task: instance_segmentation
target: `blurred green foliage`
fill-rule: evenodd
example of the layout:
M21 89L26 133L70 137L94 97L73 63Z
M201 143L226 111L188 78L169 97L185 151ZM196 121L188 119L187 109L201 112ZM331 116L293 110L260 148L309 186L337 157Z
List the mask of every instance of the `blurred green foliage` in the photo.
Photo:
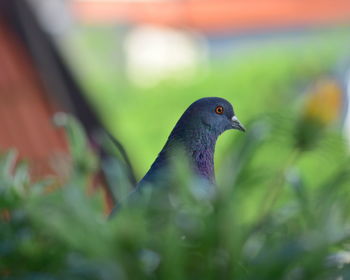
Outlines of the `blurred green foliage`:
M215 195L207 193L191 175L182 158L175 161L172 183L169 187L148 189L138 204L121 209L114 219L108 220L103 214L102 197L97 193L93 195L87 195L87 180L97 168L97 160L87 146L81 126L69 117L66 125L73 157L73 166L69 179L64 186L50 191L53 182L47 181L31 183L25 166L13 167L14 151L1 156L0 168L1 172L0 181L1 202L0 207L0 271L1 279L335 279L342 276L347 280L350 275L349 259L350 231L350 192L349 188L350 166L342 136L332 129L326 129L321 133L324 144L318 143L309 151L295 144L292 131L300 127L291 119L287 118L277 121L273 118L267 117L251 121L245 137L236 138L230 145L225 163L220 173L221 182ZM305 161L313 157L322 162L316 173ZM270 155L283 150L277 157Z
M126 92L111 97L102 116L110 125L117 119L116 130L142 171L153 160L181 112L196 98L215 95L225 97L234 103L238 115L247 128L247 134L226 132L218 142L217 165L218 188L215 196L209 195L189 173L181 158L174 162L173 182L169 188L149 190L137 206L122 208L114 219L108 221L103 214L103 200L101 194L87 195L87 182L98 167L98 160L88 148L83 131L78 123L68 117L66 126L73 158L73 168L65 185L52 191L52 181L30 182L27 168L21 165L14 169L14 151L3 155L0 161L0 279L255 279L344 279L350 279L349 255L350 237L350 170L348 149L337 122L313 127L318 136L300 140L301 135L305 137L309 119L303 113L305 101L304 89L316 78L331 72L339 55L340 45L332 41L328 44L313 44L314 49L292 50L265 50L254 55L214 66L211 71L186 84L171 85L169 81L149 90L125 87ZM96 91L98 82L91 79L89 87ZM154 147L146 150L144 143L152 143ZM110 174L117 172L110 166Z

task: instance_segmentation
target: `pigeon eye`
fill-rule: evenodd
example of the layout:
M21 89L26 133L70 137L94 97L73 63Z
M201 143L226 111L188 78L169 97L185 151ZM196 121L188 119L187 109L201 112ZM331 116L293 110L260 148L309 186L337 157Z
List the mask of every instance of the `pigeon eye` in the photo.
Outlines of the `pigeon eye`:
M219 115L223 114L224 110L225 109L221 106L217 106L215 110L216 114L220 114Z

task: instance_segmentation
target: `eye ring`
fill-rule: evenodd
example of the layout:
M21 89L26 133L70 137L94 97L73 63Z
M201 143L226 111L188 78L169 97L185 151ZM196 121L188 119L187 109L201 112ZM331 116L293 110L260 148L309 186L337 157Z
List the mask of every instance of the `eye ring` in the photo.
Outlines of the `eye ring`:
M215 113L221 115L224 113L224 109L223 106L217 106L215 109Z

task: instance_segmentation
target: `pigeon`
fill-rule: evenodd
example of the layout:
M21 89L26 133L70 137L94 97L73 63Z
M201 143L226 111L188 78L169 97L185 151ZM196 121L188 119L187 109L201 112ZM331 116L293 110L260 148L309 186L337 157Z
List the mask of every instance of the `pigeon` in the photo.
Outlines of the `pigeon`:
M216 142L219 136L227 130L234 129L245 132L245 129L236 116L233 107L227 100L217 97L206 97L193 102L182 115L171 132L163 148L146 174L137 185L131 196L135 196L135 193L140 193L145 186L165 185L167 175L171 170L171 158L177 151L177 149L182 148L188 157L193 168L194 174L208 183L215 185L214 158L214 154Z

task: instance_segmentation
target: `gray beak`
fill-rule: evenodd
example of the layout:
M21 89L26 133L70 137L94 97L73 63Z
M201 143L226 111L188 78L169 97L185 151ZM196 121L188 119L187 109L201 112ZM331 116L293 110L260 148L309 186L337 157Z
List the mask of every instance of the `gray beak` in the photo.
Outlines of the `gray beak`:
M246 131L244 127L240 122L236 116L233 116L232 119L232 128L235 129L245 132Z

